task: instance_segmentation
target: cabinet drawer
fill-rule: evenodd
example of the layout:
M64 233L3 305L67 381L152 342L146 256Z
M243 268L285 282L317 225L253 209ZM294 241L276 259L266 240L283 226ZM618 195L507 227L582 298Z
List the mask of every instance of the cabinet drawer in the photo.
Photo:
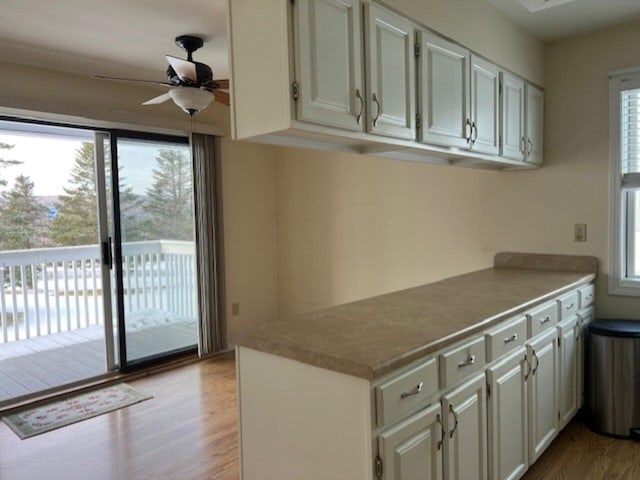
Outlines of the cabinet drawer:
M578 290L579 296L580 310L588 307L594 303L595 291L594 285L592 284L582 287Z
M440 366L442 387L445 388L452 386L469 375L478 371L483 370L486 362L486 350L484 336L465 343L446 352L440 355Z
M528 320L529 337L531 338L542 332L548 328L554 326L558 320L558 307L555 301L553 301L536 308L526 313Z
M418 410L426 405L430 396L438 391L438 373L437 362L435 358L431 358L420 365L375 387L376 407L376 418L378 426L383 426L407 414Z
M527 339L527 317L523 315L491 330L486 334L487 356L487 361L490 362L495 360L516 348L524 344Z
M563 320L572 316L578 311L579 305L579 294L577 290L562 296L557 299L558 304L560 312L560 320Z

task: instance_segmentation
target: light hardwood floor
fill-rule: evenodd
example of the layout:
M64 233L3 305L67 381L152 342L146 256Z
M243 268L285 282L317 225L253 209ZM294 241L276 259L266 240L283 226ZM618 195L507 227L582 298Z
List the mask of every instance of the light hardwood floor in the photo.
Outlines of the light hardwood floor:
M152 394L153 399L22 441L4 423L0 423L0 480L125 480L198 479L237 480L237 409L235 385L235 362L231 355L182 367L127 383L142 391Z
M237 409L234 360L231 355L185 366L130 382L136 388L154 395L154 399L23 441L0 422L0 479L5 480L88 480L158 480L169 479L184 480L197 479L238 480L237 443ZM590 432L579 420L575 420L563 431L546 452L525 476L523 480L640 480L640 443L603 437Z

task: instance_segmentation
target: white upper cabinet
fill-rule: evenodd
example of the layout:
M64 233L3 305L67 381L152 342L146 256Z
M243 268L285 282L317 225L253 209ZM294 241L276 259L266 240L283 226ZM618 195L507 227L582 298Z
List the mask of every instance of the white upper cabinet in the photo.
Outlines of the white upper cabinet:
M534 164L541 164L543 160L544 102L544 94L540 89L528 84L526 86L526 127L525 131L526 143L526 156L525 161Z
M296 76L298 82L297 120L340 128L359 131L363 130L364 116L364 86L362 77L361 12L359 0L297 0L294 5Z
M524 161L525 155L525 83L520 79L512 75L502 72L501 116L502 117L501 128L502 141L501 156L520 161Z
M418 34L421 53L419 58L418 81L421 124L418 140L424 143L463 148L468 148L470 144L471 132L469 73L470 54L468 49L421 30Z
M406 139L415 139L415 76L414 31L413 24L407 20L368 2L365 6L365 37L367 93L367 131L371 133Z
M494 155L499 155L499 77L500 71L497 66L475 55L471 55L471 112L472 130L470 144L473 151Z

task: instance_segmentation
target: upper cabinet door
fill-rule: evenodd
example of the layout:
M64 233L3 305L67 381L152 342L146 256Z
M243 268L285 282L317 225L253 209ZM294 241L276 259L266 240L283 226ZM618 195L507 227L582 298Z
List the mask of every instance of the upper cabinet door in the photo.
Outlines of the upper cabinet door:
M527 143L526 150L526 162L536 164L542 164L543 160L544 110L544 95L541 90L531 85L526 85L526 139Z
M471 146L473 151L494 155L499 155L499 68L495 65L472 54L471 59L471 109L472 129Z
M357 131L363 130L364 116L364 92L362 76L361 12L359 0L299 0L294 3L295 20L294 24L295 34L296 75L299 91L299 97L297 103L297 120Z
M502 108L502 147L501 156L515 160L524 161L525 149L524 123L525 119L525 83L517 77L506 73L502 73L502 92L501 96Z
M368 2L365 6L366 18L366 69L368 90L367 99L367 108L368 114L367 131L371 133L406 139L415 139L415 77L414 32L412 23Z
M469 148L471 135L469 69L470 53L466 49L427 32L419 32L419 40L421 47L421 54L419 59L418 76L419 101L422 121L418 140L424 143L463 148Z

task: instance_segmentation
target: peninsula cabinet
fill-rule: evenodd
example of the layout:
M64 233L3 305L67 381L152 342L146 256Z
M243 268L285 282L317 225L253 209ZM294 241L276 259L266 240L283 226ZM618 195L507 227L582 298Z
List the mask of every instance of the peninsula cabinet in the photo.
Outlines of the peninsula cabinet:
M534 169L542 162L543 92L456 42L445 38L414 19L385 7L381 0L281 0L274 2L259 0L228 0L231 80L231 128L233 138L271 144L357 153L429 163L491 169ZM500 74L504 88L500 94Z
M577 411L581 398L581 331L593 313L593 274L539 271L523 284L521 271L506 268L490 273L483 271L440 282L432 290L429 285L345 305L291 319L277 320L256 330L253 337L242 337L237 348L241 479L246 480L276 480L289 479L324 480L515 480L520 479ZM486 295L504 295L507 285L519 285L518 292L532 284L537 302L523 295L503 313L492 313L492 320L460 322L447 335L455 337L452 343L444 343L436 335L436 345L408 363L394 364L394 359L373 365L368 358L378 362L386 348L398 352L417 335L428 336L434 327L441 332L451 320L444 312L453 311L461 295L449 303L441 294L443 287L461 293L467 285L489 279L496 283L477 301L470 295L467 306L469 312L486 305ZM354 340L363 337L363 324L384 330L381 336L367 334L361 347L353 350ZM424 324L416 314L424 308L433 312L425 314ZM316 336L325 331L335 332L329 340ZM406 319L403 305L410 304ZM465 328L465 333L456 334L456 328ZM306 350L310 335L315 337ZM398 344L387 344L393 338ZM364 307L360 318L359 305Z

